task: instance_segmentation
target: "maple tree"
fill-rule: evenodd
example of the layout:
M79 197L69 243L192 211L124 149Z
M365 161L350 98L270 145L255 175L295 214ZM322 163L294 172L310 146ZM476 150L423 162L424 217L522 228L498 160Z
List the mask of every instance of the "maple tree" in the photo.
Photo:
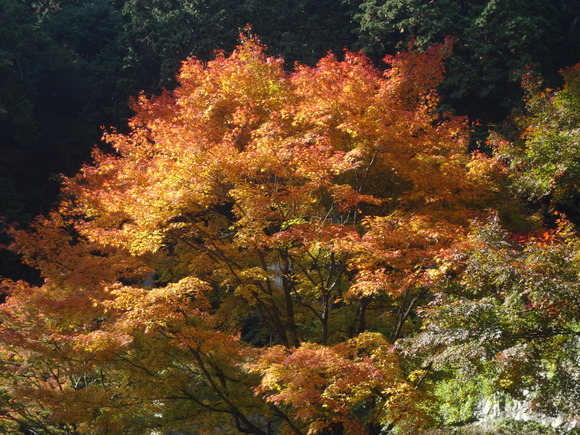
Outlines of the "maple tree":
M8 301L0 307L4 380L0 417L24 429L30 425L48 433L133 432L163 428L211 433L215 430L260 434L279 430L294 433L379 432L381 427L415 428L428 423L428 414L421 406L420 378L410 376L392 343L414 328L414 310L428 296L438 253L466 234L468 223L497 196L496 180L503 168L487 156L467 153L467 120L437 112L438 97L432 90L441 80L450 43L386 58L389 68L382 73L360 53L344 52L344 61L330 54L313 67L299 66L291 73L284 71L282 60L264 55L264 47L253 37L242 36L242 43L229 57L222 53L207 64L193 58L182 64L177 90L154 97L140 96L134 100L135 115L126 134L110 130L104 137L114 152L94 151L94 163L65 181L60 207L46 218L39 218L30 231L12 230L13 248L46 279L42 286L4 281Z

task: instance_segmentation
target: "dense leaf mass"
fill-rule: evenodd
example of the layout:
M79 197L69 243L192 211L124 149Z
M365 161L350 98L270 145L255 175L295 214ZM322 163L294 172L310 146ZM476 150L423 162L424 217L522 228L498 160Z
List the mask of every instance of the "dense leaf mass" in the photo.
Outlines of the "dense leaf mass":
M24 387L7 391L16 403L30 403L55 426L83 430L134 430L138 428L210 425L221 412L220 424L263 434L265 425L315 433L337 424L352 428L377 425L418 426L427 418L391 344L409 328L411 310L426 297L437 253L463 234L469 219L480 214L481 203L498 197L493 187L501 175L489 158L466 153L467 133L465 119L436 114L437 97L431 90L442 78L441 60L447 53L447 45L390 57L391 69L380 73L362 54L346 53L343 62L328 54L316 67L301 66L289 75L279 59L266 56L262 45L246 35L232 56L220 55L206 65L194 58L183 64L176 92L135 99L129 134L110 132L104 136L114 153L95 152L94 163L66 182L59 211L38 220L33 232L13 231L15 249L46 279L42 287L6 282L10 296L3 308L7 364L15 369L10 379ZM292 372L277 371L273 362L290 352ZM123 419L127 407L138 407L143 422ZM28 379L42 378L41 384L27 382L17 373L25 367ZM301 385L312 376L320 378L305 391ZM304 364L304 381L294 377ZM108 407L107 400L119 403L122 408ZM239 335L252 324L252 335ZM343 372L352 372L353 379L347 382ZM80 416L79 407L93 410ZM318 368L307 361L320 360Z
M477 225L470 236L453 254L442 259L437 286L440 290L433 301L420 310L425 324L420 334L401 343L408 353L426 352L434 369L484 374L485 382L493 383L497 390L507 392L518 399L533 391L533 407L549 413L564 413L577 418L579 398L578 381L580 375L578 313L580 305L579 272L578 268L579 242L577 235L567 222L560 220L557 229L524 238L513 238L499 226L498 218L494 218L486 224ZM459 276L450 278L449 269Z
M287 1L278 6L266 1L35 1L0 0L0 78L0 130L3 134L0 191L6 221L28 221L26 229L9 224L2 240L36 274L27 279L12 263L1 282L0 325L0 432L28 434L141 433L362 434L437 432L468 423L489 397L524 400L534 412L560 416L570 427L579 420L580 240L577 233L580 163L578 140L579 65L563 70L564 86L545 88L530 70L523 78L526 99L520 114L483 140L466 118L453 114L477 111L484 119L517 99L512 75L526 64L549 69L575 48L574 6L567 2L433 1ZM18 172L18 163L37 150L46 162L58 160L63 175L59 202L33 221L21 196L47 173L40 162L28 175ZM378 69L364 53L339 49L356 43L367 48L405 47L406 51L384 57L384 67ZM87 138L97 138L96 127L115 119L90 161L76 172ZM273 41L269 50L250 30L235 34L249 16L257 31ZM124 126L124 100L130 93L134 114ZM566 47L565 56L550 50L558 44ZM163 84L171 88L149 96Z

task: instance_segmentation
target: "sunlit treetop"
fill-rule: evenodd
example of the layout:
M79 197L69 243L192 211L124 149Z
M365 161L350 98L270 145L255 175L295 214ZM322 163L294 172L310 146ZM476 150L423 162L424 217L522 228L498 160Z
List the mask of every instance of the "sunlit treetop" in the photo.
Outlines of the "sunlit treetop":
M94 165L86 166L79 175L67 182L67 191L74 200L61 205L65 213L80 213L87 218L77 224L80 232L96 242L126 247L136 254L155 251L170 242L199 233L200 217L204 216L204 229L209 235L233 225L236 242L243 246L250 243L264 244L273 233L302 219L317 225L357 222L363 204L373 205L372 213L387 215L396 210L431 215L465 211L479 199L487 187L480 157L474 159L466 153L466 127L464 119L436 114L437 96L431 90L442 77L441 61L448 48L444 46L387 58L391 68L381 73L362 54L346 52L342 61L330 54L312 68L300 66L292 73L284 72L281 59L265 56L262 44L247 37L230 57L220 54L207 65L194 59L184 63L179 76L180 86L175 92L149 98L142 95L134 102L135 113L129 134L108 133L105 138L117 151L109 156L96 151ZM217 212L220 205L232 213Z

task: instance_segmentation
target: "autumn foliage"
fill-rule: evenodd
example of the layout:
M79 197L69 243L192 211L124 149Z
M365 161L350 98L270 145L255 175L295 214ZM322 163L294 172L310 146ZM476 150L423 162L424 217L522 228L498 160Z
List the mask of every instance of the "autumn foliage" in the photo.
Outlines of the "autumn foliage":
M5 281L6 303L0 306L2 354L1 419L23 432L30 426L43 433L144 433L148 430L171 430L210 433L377 433L383 428L411 431L431 424L422 383L429 369L405 362L393 343L419 327L415 308L427 302L440 278L441 258L466 237L471 219L483 218L498 198L502 167L491 158L467 150L468 126L465 119L440 113L434 88L443 78L442 60L452 44L386 58L389 68L381 72L360 53L344 52L342 61L330 53L314 67L298 66L290 73L253 38L246 37L229 57L222 53L207 64L192 58L182 65L177 90L154 97L138 96L133 103L135 114L127 134L110 131L103 136L112 152L94 151L94 162L65 182L60 206L48 217L38 219L30 231L12 230L13 247L45 280L41 286Z

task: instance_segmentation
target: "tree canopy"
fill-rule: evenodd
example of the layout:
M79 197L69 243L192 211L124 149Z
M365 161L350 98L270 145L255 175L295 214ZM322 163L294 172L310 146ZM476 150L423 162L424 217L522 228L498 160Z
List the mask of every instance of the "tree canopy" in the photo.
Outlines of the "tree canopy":
M213 428L215 424L253 433L266 433L266 427L285 427L297 433L318 432L337 426L349 428L389 425L415 427L427 420L419 395L392 345L410 326L410 312L426 295L436 254L465 232L468 220L480 214L482 201L493 201L499 171L488 157L466 153L467 129L464 119L436 113L437 97L431 90L441 79L446 45L387 58L392 68L380 73L362 54L346 53L343 62L329 54L314 67L300 66L290 74L252 38L247 36L230 57L222 54L206 65L194 58L183 64L175 92L135 99L129 134L110 132L104 136L115 151L109 155L95 150L94 161L66 183L59 211L37 221L32 232L13 231L14 247L46 280L41 287L5 282L8 300L2 308L6 368L14 387L5 391L8 396L6 415L27 426L43 416L56 428L67 431L118 431L160 427ZM127 408L140 409L126 420Z
M526 106L512 125L491 135L483 152L473 151L473 124L448 109L458 63L471 66L464 79L473 80L471 73L496 71L496 53L475 38L476 28L500 45L511 38L516 65L547 46L528 48L519 30L529 27L531 40L556 26L551 3L535 4L523 15L519 2L457 2L446 11L444 2L363 2L362 14L356 15L357 2L344 2L328 16L338 27L355 19L404 42L405 51L383 57L385 67L377 68L363 51L323 55L323 48L352 34L349 27L325 29L315 47L305 42L329 2L289 1L275 25L255 13L256 28L279 36L271 51L247 27L235 48L231 32L243 15L276 8L268 2L190 1L165 2L115 1L20 2L0 0L5 14L1 15L0 72L12 85L0 89L0 128L9 131L7 170L21 157L19 145L47 139L62 152L94 128L93 119L119 116L118 97L145 83L148 90L171 86L155 95L135 92L130 104L135 114L126 124L104 129L103 142L76 174L71 157L57 204L23 229L8 224L9 248L39 275L28 280L2 279L0 313L0 430L24 434L147 433L357 434L412 433L467 423L477 403L492 393L525 400L544 413L561 413L570 421L578 420L579 274L580 243L574 223L578 217L578 65L565 70L563 87L545 90L532 73L525 76ZM17 192L4 189L9 219L23 219ZM474 33L468 37L446 29L467 19ZM503 78L489 81L495 97L507 70L498 69ZM24 28L39 39L19 39ZM271 53L285 51L291 65ZM44 113L42 122L29 129L38 113ZM176 81L167 74L180 63ZM466 52L480 60L473 64L466 61ZM0 182L9 187L15 173ZM20 16L23 26L10 26ZM387 14L377 22L372 14Z

